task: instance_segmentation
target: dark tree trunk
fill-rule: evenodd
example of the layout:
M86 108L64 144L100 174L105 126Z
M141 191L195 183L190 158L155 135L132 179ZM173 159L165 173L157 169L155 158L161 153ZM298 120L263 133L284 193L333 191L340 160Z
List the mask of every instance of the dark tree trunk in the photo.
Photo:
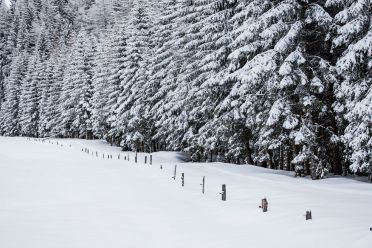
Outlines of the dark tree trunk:
M284 158L283 145L280 146L279 162L279 170L283 170L284 166Z
M253 164L252 154L250 146L250 144L249 139L247 143L246 142L247 156L247 163L249 164Z
M332 149L333 151L331 155L332 157L332 163L333 173L336 175L342 175L342 160L340 151L339 146L340 145L334 145Z
M310 175L310 164L308 159L305 163L305 166L304 171L305 175Z
M289 171L290 171L292 166L291 163L293 154L291 148L290 150L290 146L286 146L286 170Z
M272 151L268 150L267 151L267 161L266 159L267 168L271 169L273 168L272 155Z

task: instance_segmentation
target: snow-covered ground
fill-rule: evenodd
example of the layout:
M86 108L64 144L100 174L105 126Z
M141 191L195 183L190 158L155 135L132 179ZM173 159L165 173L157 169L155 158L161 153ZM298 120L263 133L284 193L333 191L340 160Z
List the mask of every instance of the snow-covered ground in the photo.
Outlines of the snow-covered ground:
M64 140L41 142L24 138L12 138L0 137L0 248L109 248L113 247L142 248L158 247L195 248L285 247L370 248L372 243L372 185L352 179L337 178L315 181L303 178L293 178L291 174L244 165L236 165L217 163L198 164L181 163L182 154L162 152L153 153L153 165L144 165L144 154L138 154L138 163L134 164L134 154L130 152L130 162L123 160L129 154L102 141ZM268 198L269 210L266 214L258 207L263 197ZM220 201L221 184L227 184L227 202ZM308 209L312 211L313 220L305 221L304 213ZM204 175L206 179L206 190L203 196L200 184ZM185 187L181 186L180 175L185 172ZM178 164L176 181L172 179L175 164ZM88 148L93 154L82 153L81 148ZM113 154L113 159L106 159L107 154Z

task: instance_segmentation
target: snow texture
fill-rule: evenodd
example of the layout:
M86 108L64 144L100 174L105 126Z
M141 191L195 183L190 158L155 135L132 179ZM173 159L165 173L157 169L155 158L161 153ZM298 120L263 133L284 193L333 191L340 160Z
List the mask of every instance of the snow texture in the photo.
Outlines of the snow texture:
M37 141L33 139L0 137L0 248L17 248L22 247L35 248L132 247L171 247L188 248L193 247L238 248L242 247L279 248L312 247L363 248L370 247L372 240L372 212L372 185L349 178L334 177L319 181L313 181L306 178L295 178L288 172L270 170L251 166L216 163L185 163L181 153L169 152L153 153L153 165L144 164L144 153L138 154L138 164L134 163L134 153L123 152L103 141L88 141L72 139ZM227 184L227 202L220 201L221 184ZM263 197L268 199L268 212L264 213L258 207ZM304 214L307 209L312 211L313 219L306 222ZM206 179L206 190L203 196L200 184L204 175ZM185 173L185 187L181 187L180 173ZM172 179L175 163L178 167L176 179ZM102 158L102 154L112 155L113 159ZM82 152L85 148L89 149L89 154ZM129 155L129 162L123 158Z

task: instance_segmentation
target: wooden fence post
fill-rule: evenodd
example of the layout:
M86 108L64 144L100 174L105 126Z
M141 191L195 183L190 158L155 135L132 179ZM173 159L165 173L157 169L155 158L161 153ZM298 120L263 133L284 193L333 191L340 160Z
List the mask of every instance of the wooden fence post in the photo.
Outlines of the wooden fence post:
M184 186L184 182L185 176L184 178L184 173L182 173L181 176L181 184L183 188Z
M145 164L147 164L147 156L145 156Z
M263 212L267 212L268 210L268 202L266 198L265 198L261 200L261 204L260 208L262 208Z
M152 165L152 155L150 155L150 165Z
M177 169L177 165L175 165L174 170L174 176L172 177L175 181L176 177Z
M312 212L310 211L306 211L306 215L305 216L306 220L311 220L312 218Z
M137 152L136 150L135 157L135 163L137 163Z
M120 160L120 154L118 154L118 160Z
M224 184L222 184L222 192L220 193L221 195L222 201L226 201L226 185Z
M202 194L206 193L205 192L205 175L204 177L203 175L202 184L200 184L202 187Z

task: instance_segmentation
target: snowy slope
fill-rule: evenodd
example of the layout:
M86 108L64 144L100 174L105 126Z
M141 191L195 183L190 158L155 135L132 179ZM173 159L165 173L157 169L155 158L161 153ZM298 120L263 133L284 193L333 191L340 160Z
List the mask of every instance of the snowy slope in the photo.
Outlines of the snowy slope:
M143 247L175 247L179 248L218 247L287 247L338 247L368 248L372 243L372 191L372 185L354 180L341 178L313 181L302 178L294 178L288 174L245 165L182 163L182 154L162 152L153 154L153 166L143 164L145 154L139 154L138 164L134 164L134 153L130 154L130 162L122 159L129 154L102 141L66 140L41 142L24 138L10 138L0 137L0 248L48 248ZM264 214L258 207L263 196L268 198L270 211ZM221 184L227 184L227 202L220 201ZM206 193L202 196L200 182L206 175ZM308 209L312 210L313 220L305 221L304 213ZM185 172L185 187L181 188L180 172ZM174 166L177 162L178 172L176 180L172 179ZM103 154L113 154L113 159L101 158ZM81 152L82 148L88 148L94 155ZM94 156L97 150L99 157Z

